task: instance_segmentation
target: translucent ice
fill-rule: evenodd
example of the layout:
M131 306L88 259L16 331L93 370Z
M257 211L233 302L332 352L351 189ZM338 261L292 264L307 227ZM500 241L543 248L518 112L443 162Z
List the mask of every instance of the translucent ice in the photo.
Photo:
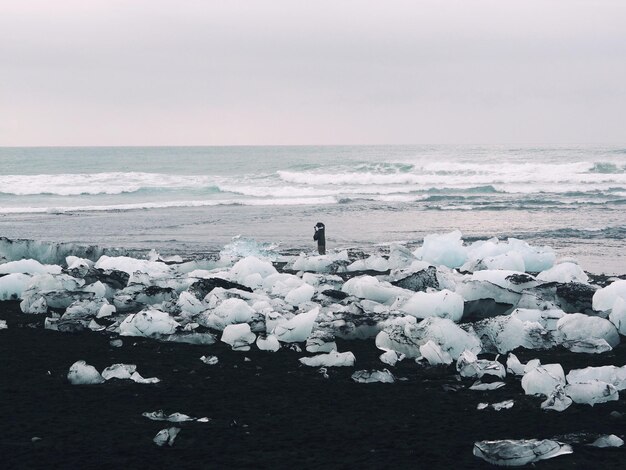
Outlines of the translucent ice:
M438 292L417 292L404 303L399 309L417 318L425 318L433 316L444 318L448 318L454 321L458 321L463 317L464 301L462 296L446 289Z
M541 409L547 410L551 410L561 412L568 408L573 402L572 400L565 392L563 385L559 384L554 389L545 401L541 403Z
M375 277L365 275L350 279L344 283L341 290L347 294L357 297L372 300L381 303L393 301L399 296L407 296L411 294L403 289L393 286L387 282L381 282Z
M505 466L522 466L530 463L555 457L560 455L571 454L573 451L570 445L551 440L541 440L531 439L529 440L511 440L481 441L474 444L473 454L478 457L494 465Z
M99 372L93 366L89 365L83 360L79 360L70 367L67 377L70 383L74 385L83 385L100 384L104 382L105 380Z
M174 333L179 325L168 313L155 309L149 308L138 313L129 315L120 325L120 336L134 336L157 337L160 335L168 335Z
M440 346L431 340L422 345L418 347L423 358L431 365L447 365L452 363L453 359L450 354L442 350ZM391 351L384 354L395 353L395 352Z
M619 332L621 336L626 336L626 300L621 298L617 298L614 303L610 314L609 315L609 320L615 325ZM0 285L2 281L2 278L0 278Z
M594 293L592 301L593 309L599 311L605 311L613 308L616 301L619 298L626 301L626 280L617 280L605 287L600 289Z
M253 256L249 256L238 261L230 270L232 276L235 281L252 288L255 288L262 284L262 280L268 276L278 273L270 261L260 259Z
M460 231L455 231L447 234L432 234L425 237L422 247L414 252L415 256L422 260L430 262L437 265L444 265L450 268L460 267L467 260L467 250L463 245L462 235Z
M171 428L161 429L153 439L153 442L160 447L166 444L166 443L170 446L172 446L177 436L181 429L177 427L169 427Z
M95 264L96 269L123 271L132 276L136 272L144 273L153 278L161 278L171 276L172 270L168 265L162 262L142 260L134 258L122 256L118 257L111 257L103 254Z
M237 298L228 298L217 305L216 309L204 311L199 317L197 321L207 327L219 330L223 330L228 325L239 323L246 323L252 320L254 311L244 300Z
M615 447L621 447L624 445L624 441L616 435L612 434L610 435L605 435L600 437L590 444L588 445L600 448Z
M350 367L354 365L356 359L352 352L339 353L335 351L331 352L326 354L321 354L311 357L305 357L298 359L302 364L313 367L338 367L345 366Z
M398 355L395 351L391 350L387 351L379 356L379 357L382 362L392 366L395 366L397 362L401 361L404 357L404 355L402 354Z
M31 276L26 274L16 273L15 273L0 277L0 300L16 300L21 298L23 293L28 286L31 280Z
M491 361L483 359L478 359L474 353L466 349L457 359L456 368L457 370L462 377L475 378L479 379L486 375L490 375L499 378L503 378L507 375L504 366L497 361Z
M132 375L136 370L137 366L133 364L113 364L102 371L102 376L105 380L109 380L114 378L119 379L130 379Z
M250 350L250 345L256 340L256 335L250 331L250 326L246 322L241 324L235 324L226 326L221 337L221 341L231 345L233 350L247 351Z
M296 306L306 302L310 301L313 296L315 292L314 286L305 283L300 286L290 291L285 297L285 301L290 304Z
M280 349L280 344L277 338L273 335L268 335L266 338L258 337L256 341L257 347L261 350L275 352Z
M566 393L575 403L582 404L588 404L592 406L598 403L604 403L610 401L615 401L619 400L619 393L617 389L614 385L598 380L590 380L592 381L571 383L564 387Z
M315 322L319 312L319 308L315 308L310 311L298 314L286 322L278 324L274 329L273 333L277 337L279 341L292 343L306 341L312 331Z
M333 334L329 332L321 330L315 330L309 337L306 342L306 350L311 353L316 353L329 352L337 349L335 338Z
M588 367L581 369L574 369L569 372L566 377L568 383L586 382L590 381L597 380L609 383L615 386L619 390L626 390L626 366L619 367L611 365L608 366Z
M537 276L537 280L545 282L554 282L565 283L574 282L585 283L589 280L587 274L576 264L572 262L564 262L558 264L551 268L543 271Z
M387 369L383 369L382 371L375 370L371 371L366 370L362 370L354 372L351 377L355 382L360 383L372 383L376 382L385 383L395 383L395 378L391 372Z
M560 364L548 364L539 366L525 373L521 382L522 387L527 395L542 395L547 397L550 396L557 385L565 386L565 377L563 369Z
M556 325L557 332L561 335L561 341L568 342L584 341L590 339L603 339L612 347L617 346L620 341L619 334L615 326L608 320L598 317L593 317L578 313L573 314L566 314L559 319Z
M385 258L376 255L372 255L365 259L358 260L347 266L347 271L359 271L370 270L382 272L389 270L389 262Z
M0 264L0 274L16 273L33 274L41 274L45 273L54 274L61 274L61 267L57 265L44 265L33 259L23 259L25 260L13 261L2 264Z

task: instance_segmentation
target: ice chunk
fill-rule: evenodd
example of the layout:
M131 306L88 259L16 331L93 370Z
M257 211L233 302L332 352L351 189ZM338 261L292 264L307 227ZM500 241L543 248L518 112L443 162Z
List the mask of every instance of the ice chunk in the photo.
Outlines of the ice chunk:
M545 282L552 282L567 283L571 282L588 283L588 276L578 265L572 262L563 262L539 273L537 280Z
M6 321L7 320L0 320L0 330L7 329L8 327Z
M588 445L600 448L615 447L621 447L624 445L624 441L616 435L612 434L610 435L605 435L600 437L590 444Z
M306 342L306 350L311 353L329 352L337 349L335 338L333 334L329 332L321 330L315 330L309 337Z
M395 243L391 243L389 251L388 265L390 269L396 270L406 268L412 265L413 262L417 261L415 257L411 251L406 247L402 245Z
M102 376L105 380L109 380L114 378L119 379L130 379L132 374L136 371L137 366L133 364L114 364L104 369Z
M425 237L422 247L415 251L414 255L420 259L438 265L444 265L450 268L457 268L464 264L467 258L467 250L463 245L462 235L460 231L455 231L447 234L430 234Z
M16 300L21 298L23 293L27 288L31 281L31 276L26 274L17 273L13 273L0 277L0 300Z
M514 400L510 399L511 400L507 400L490 405L495 411L499 411L507 409L511 409L514 405Z
M142 260L134 258L122 256L118 257L111 257L103 254L95 264L95 269L123 271L132 276L136 272L148 274L152 278L161 278L171 276L173 272L172 268L163 262Z
M280 348L280 344L277 338L273 335L268 335L266 338L258 337L256 341L256 346L261 350L266 351L277 352Z
M459 357L456 364L456 369L462 377L477 378L481 378L485 375L491 375L499 378L503 378L507 375L504 366L497 361L491 361L483 359L479 360L475 354L471 351L465 350Z
M226 326L221 337L221 341L231 345L233 350L247 351L250 350L250 345L256 340L256 335L251 332L250 326L246 322L241 324L235 324Z
M412 294L387 282L381 282L375 277L365 275L350 279L344 283L341 290L346 294L355 296L360 298L372 300L381 303L392 302L399 296L405 296Z
M494 465L505 466L521 466L538 461L556 457L560 455L571 454L573 451L571 446L557 441L532 439L528 440L510 440L482 441L474 443L473 454L476 456Z
M431 340L422 345L418 347L423 358L431 365L448 365L452 363L453 359L450 354L442 350L440 346Z
M306 341L311 333L319 311L317 307L309 311L298 314L291 319L283 323L279 324L275 327L273 332L279 341L291 343Z
M271 262L266 260L262 260L254 256L249 256L240 260L231 268L230 273L235 281L252 288L256 288L262 284L264 278L277 272Z
M395 378L391 372L387 369L383 369L382 371L375 370L371 371L366 370L362 370L354 372L351 377L355 382L360 383L372 383L376 382L385 383L395 383Z
M129 379L137 383L144 384L150 384L159 383L160 381L161 380L155 377L147 378L143 378L138 372L134 372Z
M219 330L223 330L228 325L239 323L246 323L251 321L255 312L244 300L237 298L229 298L224 300L213 310L207 310L198 317L197 321L205 326Z
M184 422L195 421L196 419L185 414L177 412L173 413L167 416L162 409L154 412L145 412L141 415L153 421L159 421L180 422Z
M473 385L469 387L469 390L480 391L484 391L495 390L504 387L505 383L500 381L484 383L479 380L476 380Z
M170 446L172 446L177 436L181 429L177 427L169 427L171 428L161 429L153 439L153 440L157 446L161 447L167 443Z
M599 354L610 351L613 349L607 342L605 339L592 338L583 340L575 341L567 341L563 343L563 346L573 352L580 353L595 354Z
M539 366L525 373L522 379L521 383L526 395L542 395L549 397L557 385L565 386L565 375L562 366L559 364L547 364L545 365Z
M600 317L593 317L578 313L573 314L567 314L558 320L556 327L562 338L562 342L572 342L583 341L591 339L603 339L612 347L617 346L620 341L619 334L615 326L609 321Z
M349 367L354 366L355 360L355 356L350 352L339 353L335 351L325 354L321 354L311 357L300 358L299 360L302 364L313 367L336 367L345 366Z
M588 404L592 406L598 403L604 403L610 401L617 401L619 398L619 393L617 389L614 385L598 380L591 380L593 381L571 383L565 386L565 392L575 403L582 404Z
M194 295L187 291L183 291L179 296L177 300L177 305L182 313L192 316L200 313L206 309L206 306Z
M79 360L70 367L67 377L70 383L74 385L83 385L100 384L106 381L99 372L93 366L89 365L83 360Z
M563 386L559 384L554 389L545 401L541 403L541 409L548 410L552 410L560 412L568 408L573 402L571 398L565 393Z
M98 311L97 315L96 313L96 318L102 318L110 316L114 313L116 312L116 310L115 306L111 305L105 300L105 301L102 305Z
M481 344L471 328L468 333L450 320L436 317L431 317L416 323L416 318L408 316L400 318L386 323L376 337L376 346L383 350L393 350L404 354L411 359L421 356L419 349L420 346L431 340L437 344L454 359L458 358L463 351L468 350L478 354L481 350Z
M57 265L42 265L39 261L32 259L24 259L17 261L11 261L0 265L0 274L18 273L29 274L41 274L45 273L54 274L61 274L62 268Z
M219 360L218 359L216 356L201 356L200 359L202 362L208 365L213 365L217 364Z
M539 321L528 321L521 319L514 314L490 318L474 323L474 330L481 340L485 351L502 353L506 353L520 347L524 347L530 349L537 349L550 347L555 344L551 335L543 326Z
M285 301L290 304L296 306L306 302L310 301L313 296L315 292L314 286L305 283L300 286L290 291L285 297Z
M157 337L160 335L168 335L174 333L180 325L174 319L170 317L168 313L158 310L149 308L136 314L132 314L125 318L120 325L120 336L134 336Z
M342 252L316 256L306 256L305 254L301 254L293 263L290 267L295 271L329 272L344 271L349 259L348 252L344 250Z
M421 319L433 316L444 318L448 318L454 321L458 321L463 317L464 301L462 296L446 289L439 292L417 292L404 304L399 308L404 312Z
M384 258L380 256L376 255L372 255L365 259L358 260L347 266L347 271L362 271L369 270L383 272L389 270L389 262Z
M568 383L586 382L589 381L597 380L609 383L615 386L618 390L626 390L626 365L621 367L610 365L607 366L593 367L589 367L582 369L574 369L569 372L566 377Z
M387 351L379 356L379 357L382 362L392 366L395 366L397 362L402 361L400 360L404 359L404 355L400 354L398 355L395 351L391 350Z
M620 298L626 302L626 280L617 280L605 287L600 289L594 293L592 300L593 309L599 311L605 311L614 308L615 301Z
M503 254L491 257L485 257L482 261L488 270L510 270L522 272L526 271L524 259L520 253L514 252L503 253Z
M507 372L515 375L522 376L524 375L524 367L519 360L515 354L509 353L506 364L506 368Z
M617 298L614 303L610 314L609 315L609 320L615 325L619 332L621 336L626 336L626 300L621 298ZM0 283L2 282L2 278L0 278Z

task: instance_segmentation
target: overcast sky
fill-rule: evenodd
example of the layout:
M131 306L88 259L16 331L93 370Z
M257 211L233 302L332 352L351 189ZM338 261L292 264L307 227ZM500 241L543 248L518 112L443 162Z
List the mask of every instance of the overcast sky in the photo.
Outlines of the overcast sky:
M626 0L255 0L53 0L1 0L0 5L0 145L175 145L475 143L626 143Z

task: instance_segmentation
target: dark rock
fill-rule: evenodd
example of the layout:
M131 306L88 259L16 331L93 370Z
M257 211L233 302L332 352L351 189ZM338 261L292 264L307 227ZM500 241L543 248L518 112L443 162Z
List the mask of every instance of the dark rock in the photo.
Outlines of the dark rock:
M464 308L462 320L464 322L481 320L482 319L489 318L510 313L515 306L510 304L497 302L493 299L477 299L479 300L467 301L464 302Z
M338 300L342 300L349 296L345 293L341 291L332 289L328 289L324 291L323 290L322 294L327 296Z
M592 300L593 296L597 289L587 284L572 282L570 283L561 283L557 285L556 290L557 300L563 310L567 313L588 313L593 311L592 306Z
M519 273L521 274L513 274L506 277L505 279L513 284L518 285L524 284L526 283L535 281L534 277L527 274Z
M437 278L437 269L433 266L429 266L427 269L419 271L399 280L392 282L393 285L417 292L424 291L430 287L435 289L439 289L439 284Z
M250 293L253 291L249 287L233 282L218 278L211 278L207 279L201 279L195 282L189 287L188 291L201 301L206 295L216 288L231 289L239 289Z
M88 272L83 276L77 276L84 278L87 284L91 284L98 281L108 285L112 288L118 290L126 287L130 278L129 274L125 272L116 270L110 270L106 271L102 269L90 268ZM68 270L68 273L73 276L72 270Z

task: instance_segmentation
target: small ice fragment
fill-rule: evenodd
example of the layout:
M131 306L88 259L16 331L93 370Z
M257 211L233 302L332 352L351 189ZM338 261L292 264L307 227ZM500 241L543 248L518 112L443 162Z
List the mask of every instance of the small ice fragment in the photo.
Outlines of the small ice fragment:
M480 391L495 390L505 386L505 383L500 381L493 382L489 383L483 383L479 380L478 380L470 387L468 388L471 390Z
M442 349L438 344L431 340L422 345L418 347L423 358L427 360L430 365L448 365L452 363L453 359L448 352L442 350Z
M8 327L7 324L5 320L0 320L0 330L5 329L9 328Z
M163 429L153 438L153 442L160 447L167 443L170 446L172 446L176 437L180 431L180 428L176 427L172 427Z
M381 371L376 370L372 371L362 370L354 372L351 377L355 382L360 383L371 383L375 382L388 383L395 383L395 378L389 370L385 369Z
M391 366L395 366L396 363L400 360L398 355L394 350L390 350L380 355L379 357L382 362ZM400 356L405 356L401 354Z
M215 356L203 356L199 359L206 364L210 365L214 365L218 363L218 358Z
M524 375L524 366L519 360L515 354L509 353L506 363L506 368L507 372L515 375L522 376Z
M328 367L353 366L355 362L355 356L350 352L339 353L335 351L333 351L327 354L321 354L311 357L300 358L299 360L302 364L313 367L318 367L323 366Z
M506 400L504 401L492 404L491 407L496 411L500 411L504 409L509 409L513 407L514 405L514 400Z
M205 417L201 417L203 418L199 418L195 421L199 422L206 423L211 421L211 418Z
M161 380L155 377L147 378L143 378L138 372L134 372L129 379L137 383L144 384L150 384L159 383L160 381Z
M478 457L494 465L507 466L522 466L530 463L555 457L561 455L569 454L573 452L571 446L552 440L543 440L531 439L529 440L511 440L481 441L474 444L473 454Z
M256 335L251 332L250 325L246 323L239 324L235 324L227 325L223 331L221 341L231 345L233 350L248 351L250 350L250 344L254 343L256 339Z
M490 406L489 405L488 403L479 403L477 406L477 410L481 410L486 409Z
M102 376L93 366L89 365L83 360L79 360L70 367L67 377L70 383L74 385L83 385L100 384L106 381Z
M132 364L114 364L104 369L102 376L105 380L109 380L114 378L119 379L130 379L132 374L136 371L136 365Z
M114 339L109 342L110 346L115 347L122 347L123 343L124 342L120 339Z
M265 339L260 336L257 338L256 343L257 346L260 350L274 352L278 351L280 348L280 344L277 338L273 335L268 335Z
M604 403L610 401L615 401L619 400L619 392L615 386L606 382L597 380L592 380L587 382L582 382L572 383L565 386L565 392L576 404L588 404L592 406L598 403Z
M616 435L613 434L609 435L601 436L592 443L588 445L601 448L612 447L621 447L624 445L624 441Z
M562 385L559 383L545 401L541 403L541 408L545 410L552 410L560 412L568 408L573 402L571 398L566 394Z
M327 368L325 367L320 367L322 368L318 369L318 373L319 373L324 377L322 378L328 379L329 377L329 375L327 373Z
M526 395L542 395L548 397L557 385L565 385L565 375L562 366L559 364L547 364L542 366L539 366L524 374L521 381L522 388L524 389Z

